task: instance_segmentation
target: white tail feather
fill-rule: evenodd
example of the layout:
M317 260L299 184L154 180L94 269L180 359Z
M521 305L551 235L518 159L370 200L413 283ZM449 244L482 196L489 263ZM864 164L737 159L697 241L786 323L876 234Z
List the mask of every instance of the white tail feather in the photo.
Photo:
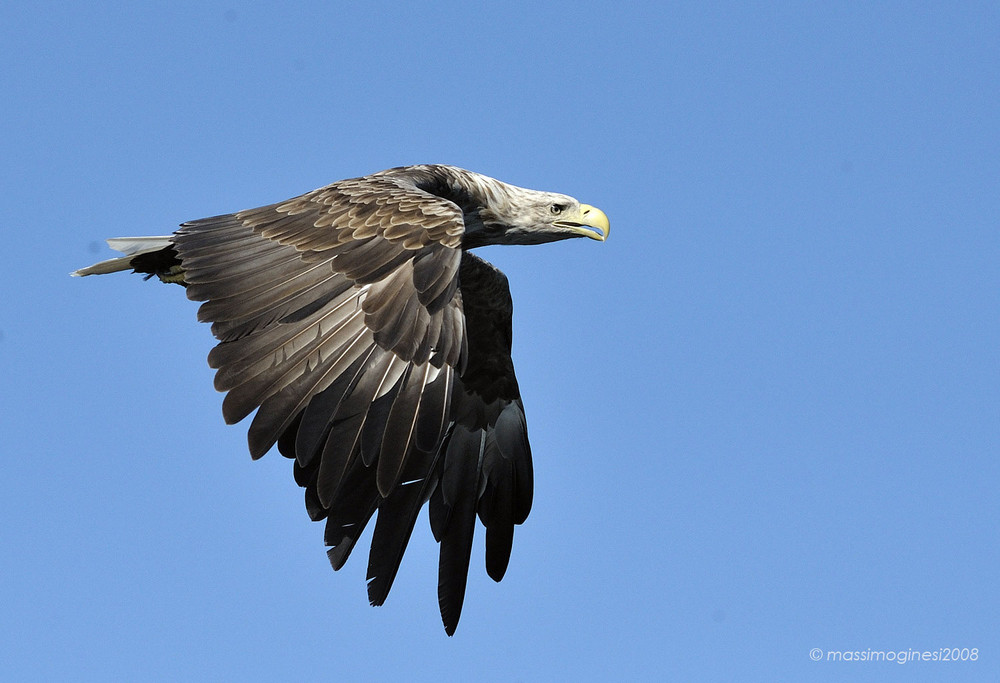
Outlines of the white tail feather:
M76 277L98 274L106 274L130 269L132 260L135 256L156 251L171 246L171 236L146 236L142 237L131 237L111 238L106 241L111 248L124 254L124 256L99 262L91 266L75 271L69 274Z

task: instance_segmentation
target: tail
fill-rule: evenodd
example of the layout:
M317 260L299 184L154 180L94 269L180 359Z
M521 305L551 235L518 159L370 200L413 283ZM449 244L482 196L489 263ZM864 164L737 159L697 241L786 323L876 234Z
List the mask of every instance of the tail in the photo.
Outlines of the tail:
M157 276L165 282L183 284L183 271L180 266L180 262L174 249L171 236L138 237L111 238L106 241L111 248L124 254L123 256L99 262L91 266L74 271L69 275L77 277L99 274L106 274L128 270Z

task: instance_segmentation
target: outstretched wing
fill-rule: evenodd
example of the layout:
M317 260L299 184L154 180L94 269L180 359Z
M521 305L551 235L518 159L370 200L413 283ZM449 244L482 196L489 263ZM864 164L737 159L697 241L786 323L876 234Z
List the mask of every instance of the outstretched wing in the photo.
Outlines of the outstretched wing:
M306 506L312 519L327 519L325 536L334 569L342 566L372 514L378 513L369 561L369 599L381 605L390 589L421 505L432 499L432 528L441 545L439 593L446 631L455 631L464 595L475 515L487 526L487 569L497 581L506 569L514 525L523 521L531 504L531 468L524 417L510 360L510 298L504 275L482 260L462 252L463 212L451 199L426 192L412 175L387 173L339 182L283 203L184 224L172 240L183 270L189 298L203 302L198 318L209 323L220 342L208 356L218 390L228 392L222 408L227 422L237 422L257 410L249 430L250 453L258 459L277 442L280 452L295 459L295 480L306 489Z
M470 353L465 371L457 378L451 413L453 424L443 448L440 484L431 492L430 513L432 532L441 544L439 567L439 604L447 633L453 633L459 618L464 597L476 512L486 528L486 569L495 582L503 578L509 560L515 525L525 522L532 504L533 472L525 418L510 354L512 304L506 277L492 265L467 252L463 255L460 276Z

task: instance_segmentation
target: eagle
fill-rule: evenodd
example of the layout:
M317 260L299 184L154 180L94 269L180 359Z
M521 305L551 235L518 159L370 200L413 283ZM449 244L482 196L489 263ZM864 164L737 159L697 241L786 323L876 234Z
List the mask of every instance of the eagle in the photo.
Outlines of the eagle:
M445 632L454 635L464 602L476 516L486 528L485 561L487 574L499 583L508 567L515 525L525 522L533 500L533 471L524 410L512 362L512 302L506 275L469 250L486 245L530 245L580 237L605 241L610 228L606 213L566 195L525 189L470 171L447 165L415 165L342 180L280 203L185 223L170 236L109 239L109 246L125 255L71 273L80 276L129 270L185 287L188 298L201 303L197 319L209 323L218 343L208 355L216 389L226 393L221 411L228 424L239 422L257 410L248 430L249 453L256 460L274 447L293 462L295 482L305 489L305 506L312 521L326 520L324 538L333 570L341 569L373 514L376 518L367 571L368 601L377 607L386 600L420 510L427 502L432 533L439 546L438 599Z

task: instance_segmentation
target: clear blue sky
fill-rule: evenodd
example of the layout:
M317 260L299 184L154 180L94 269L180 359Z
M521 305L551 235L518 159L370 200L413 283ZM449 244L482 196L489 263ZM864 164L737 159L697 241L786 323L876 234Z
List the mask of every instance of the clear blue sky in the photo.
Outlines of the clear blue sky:
M997 680L1000 676L997 584L1000 466L1000 11L995 3L880 3L678 4L601 2L216 4L198 3L5 3L0 10L0 193L4 202L0 354L3 475L0 479L0 678L26 680L329 679L548 680ZM450 163L524 186L567 193L608 212L611 239L484 251L509 275L515 303L515 357L535 455L536 505L517 533L508 577L497 586L484 574L482 537L477 538L465 609L456 637L445 637L436 606L437 551L423 514L387 604L375 610L366 604L364 550L336 574L326 564L321 525L309 523L288 461L274 453L252 463L246 449L246 424L226 427L205 358L214 341L181 290L131 276L71 279L67 272L108 256L106 236L170 233L181 221L272 203L338 179L409 163ZM977 662L813 662L809 651L932 650L978 647Z

